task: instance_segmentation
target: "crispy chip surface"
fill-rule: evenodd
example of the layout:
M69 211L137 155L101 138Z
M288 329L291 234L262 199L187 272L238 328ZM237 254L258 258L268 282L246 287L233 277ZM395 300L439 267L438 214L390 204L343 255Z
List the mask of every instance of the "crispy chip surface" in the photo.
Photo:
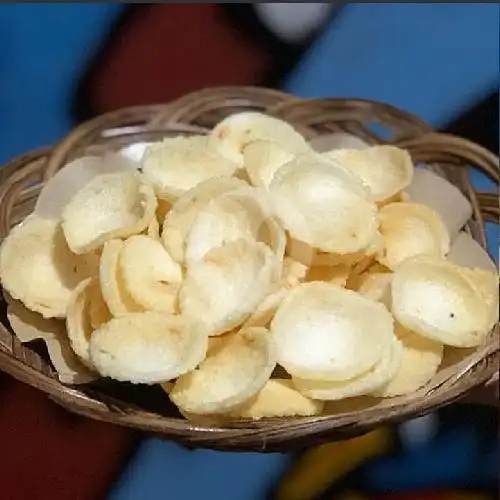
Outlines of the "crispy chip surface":
M401 395L410 394L427 384L436 374L442 361L444 349L441 343L423 337L403 328L399 325L396 325L396 334L403 346L402 362L395 376L386 384L374 392L374 395L381 397L392 397Z
M90 304L92 289L98 285L95 279L89 278L79 284L72 294L68 307L66 319L66 330L72 348L75 353L84 364L93 370L94 368L90 360L90 355L89 346L93 328L90 322Z
M377 260L384 265L393 270L406 259L420 255L430 256L436 258L444 258L450 250L450 237L438 213L425 205L411 203L399 202L389 204L381 208L379 213L380 221L380 232L384 241L383 251L377 255Z
M394 336L393 318L384 305L361 296L353 291L344 289L336 285L320 282L310 282L299 285L284 299L271 323L271 330L276 339L278 362L293 376L317 380L344 381L366 372L378 362L387 350Z
M252 184L257 187L268 188L276 172L281 166L295 158L295 155L283 147L273 142L264 140L257 140L248 144L243 151L243 165Z
M108 153L102 156L85 156L72 161L67 164L62 168L45 184L38 196L34 211L38 215L45 218L56 219L60 218L64 208L76 194L77 192L96 177L104 174L124 172L133 172L137 171L139 164L123 157L115 153Z
M244 327L268 327L271 321L283 300L288 295L289 291L286 287L282 287L266 296L244 323Z
M166 216L164 221L162 235L162 241L172 257L179 263L183 263L185 254L185 242L190 229L200 210L214 198L224 193L244 187L248 185L244 180L233 178L219 178L210 179L200 183L194 188L188 191L175 202Z
M459 266L459 270L462 276L464 277L480 296L485 308L487 317L485 327L489 332L499 320L499 283L500 281L498 272L493 272L478 268L463 267Z
M120 256L125 244L122 240L110 240L104 244L100 262L99 275L99 279L103 298L109 310L113 316L117 316L134 312L139 312L145 309L133 299L125 286L120 264Z
M125 241L120 252L119 263L119 273L123 278L123 285L128 295L138 304L147 310L169 313L174 313L177 309L177 295L182 279L182 270L179 264L172 259L168 252L160 242L145 235L134 235Z
M278 259L283 259L286 243L286 237L284 229L280 226L274 217L270 201L265 193L258 189L250 187L224 193L200 209L190 229L186 239L185 260L187 265L198 261L212 249L220 247L229 242L244 239L254 242L261 241L270 247L275 253Z
M304 138L289 124L277 118L257 112L242 112L229 116L221 121L212 131L209 136L209 144L219 151L220 153L242 167L244 159L243 152L245 147L250 143L257 140L266 140L274 143L294 153L308 151L309 148Z
M404 327L416 333L447 345L458 347L472 347L480 345L485 339L498 314L498 277L485 271L480 274L469 269L460 267L444 260L436 260L426 257L417 257L406 261L398 267L394 273L391 285L392 311L397 321Z
M376 235L378 225L376 204L369 200L369 194L360 181L344 169L317 156L304 155L278 169L269 188L274 199L277 214L292 238L325 252L344 254L366 249Z
M71 200L64 208L62 214L62 226L68 245L73 252L79 254L87 252L100 247L107 241L114 238L120 238L139 233L146 229L155 215L157 203L152 187L143 181L139 174L127 172L101 175L96 177L79 190Z
M204 359L207 349L207 337L196 325L179 316L173 316L155 312L145 312L125 315L111 320L93 333L90 340L90 353L91 361L101 374L120 381L149 384L171 380L193 369Z
M226 336L216 350L202 362L198 368L180 377L169 394L172 401L183 411L199 415L225 413L242 404L261 390L269 379L276 364L275 351L272 337L267 329L261 328L248 328Z
M296 285L298 284L306 279L309 269L309 267L301 262L294 259L286 255L283 261L282 276L281 281L283 285L290 286Z
M367 271L352 277L348 285L348 287L353 289L362 295L377 301L381 302L389 308L391 304L391 283L393 274L390 270L379 264L371 266Z
M291 380L285 379L270 379L261 390L252 398L242 406L230 411L228 416L235 418L255 419L279 417L308 416L320 415L324 407L324 402L310 399L301 394L294 386Z
M368 246L362 250L355 252L343 254L318 251L311 248L306 248L298 249L300 255L301 251L306 256L311 254L310 263L311 266L347 266L352 268L353 272L359 274L369 267L375 260L376 256L380 254L383 250L384 246L382 235L376 231ZM298 245L294 241L293 245ZM306 246L302 243L302 247Z
M39 313L46 318L55 317L64 318L71 293L82 280L89 276L91 269L87 257L74 255L67 246L60 224L55 220L45 219L32 215L12 230L3 242L0 251L0 278L2 285L12 297L21 301L29 309Z
M157 218L156 217L151 220L151 221L147 228L146 232L147 236L148 236L155 240L160 241L160 225Z
M360 374L353 378L341 381L331 381L309 380L298 377L293 377L292 380L295 387L303 394L313 399L330 401L341 400L347 398L369 395L379 388L384 386L389 380L393 379L400 368L403 358L403 348L400 341L394 338L391 345L384 354L381 360L367 371Z
M92 330L94 330L106 323L112 318L112 316L103 297L101 287L99 282L98 275L94 280L87 293L89 303L88 308L89 320Z
M203 322L208 335L220 335L242 324L269 293L279 271L280 263L270 249L264 243L254 243L241 239L212 250L205 255L203 259L189 266L186 276L179 293L179 303L181 312L188 317L199 318Z
M213 148L208 146L208 138L204 136L198 136L184 137L165 138L162 142L152 144L147 150L142 160L142 167L145 176L154 187L157 195L170 201L174 201L187 191L195 187L201 182L214 177L231 177L237 168L235 163L221 155Z
M414 168L411 158L407 151L394 146L382 145L359 149L336 149L323 154L326 158L341 162L344 166L359 176L369 188L375 201L383 202L395 196L409 186L412 180Z

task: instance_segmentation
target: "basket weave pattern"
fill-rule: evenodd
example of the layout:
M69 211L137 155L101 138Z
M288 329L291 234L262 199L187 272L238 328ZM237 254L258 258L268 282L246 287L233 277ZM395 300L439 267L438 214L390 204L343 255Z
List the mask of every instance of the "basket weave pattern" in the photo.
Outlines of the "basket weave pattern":
M352 99L303 100L274 90L242 87L224 87L192 93L168 104L129 108L106 114L81 125L54 147L28 153L0 169L0 241L7 235L11 227L25 218L32 210L41 187L67 162L82 155L118 149L137 142L146 142L181 133L205 133L224 117L234 112L246 110L259 110L286 120L309 139L339 131L355 134L371 144L390 143L407 149L416 163L423 163L456 185L470 199L474 214L467 228L480 245L486 246L485 221L499 222L498 197L493 193L477 193L469 181L466 166L480 169L498 184L499 174L498 158L479 146L464 139L436 133L428 125L412 115L382 103ZM71 411L88 417L133 427L193 446L232 450L283 451L361 434L383 423L395 422L425 413L460 398L465 392L486 381L498 372L499 350L498 324L488 343L458 365L452 375L438 376L427 387L410 396L386 400L371 408L337 415L291 419L271 419L253 422L241 421L222 427L206 428L186 421L172 409L141 399L138 388L95 385L73 387L62 385L44 353L27 344L23 346L10 331L3 302L0 329L0 369L46 393L54 401ZM168 397L159 390L151 393L151 400Z

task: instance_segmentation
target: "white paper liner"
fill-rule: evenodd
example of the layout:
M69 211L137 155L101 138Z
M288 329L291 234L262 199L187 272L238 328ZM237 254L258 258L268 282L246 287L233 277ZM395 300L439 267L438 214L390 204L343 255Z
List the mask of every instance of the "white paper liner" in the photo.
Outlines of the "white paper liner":
M462 194L458 188L440 176L425 168L416 168L414 174L412 182L405 191L409 197L411 202L427 205L439 213L448 231L452 241L468 221L472 215L472 207L466 197Z
M461 266L473 268L480 268L494 273L498 273L497 265L493 261L485 249L471 236L466 231L461 231L453 242L448 255L449 260Z
M23 304L8 297L7 318L18 339L23 343L39 339L45 342L51 362L57 372L59 380L63 383L72 384L82 384L90 382L98 378L97 374L90 372L79 360L71 348L66 332L66 327L64 321L52 319L45 319L40 315L27 309Z
M137 171L139 164L131 159L116 153L109 153L101 157L93 156L88 156L77 159L69 163L56 173L45 185L42 189L35 205L34 212L41 217L55 219L60 218L63 209L78 191L95 177L102 174L126 171Z
M138 142L140 143L131 144L119 150L119 154L128 159L134 162L139 163L141 162L147 149L152 143L148 142Z
M369 144L360 138L354 135L342 132L337 132L328 135L324 135L314 138L309 141L309 145L315 150L320 153L322 153L336 149L364 149L370 146Z

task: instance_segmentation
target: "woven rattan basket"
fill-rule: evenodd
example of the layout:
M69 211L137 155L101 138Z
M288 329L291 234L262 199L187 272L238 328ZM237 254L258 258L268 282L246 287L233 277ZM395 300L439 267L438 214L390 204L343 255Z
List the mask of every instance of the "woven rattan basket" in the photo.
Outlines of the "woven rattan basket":
M472 202L473 216L468 225L469 231L481 245L486 246L485 221L499 222L498 198L496 194L475 192L468 179L467 166L480 169L498 184L499 176L498 159L480 146L460 138L436 133L426 124L414 116L385 104L363 100L343 99L302 100L277 91L258 88L226 87L205 90L187 95L169 104L138 107L112 112L81 125L54 147L31 152L0 168L0 240L6 236L10 228L30 213L43 183L50 178L69 160L87 153L119 148L132 143L148 141L172 134L196 132L205 132L224 116L240 110L260 110L287 120L310 139L338 131L354 134L373 144L387 142L393 143L408 150L416 163L424 163L455 184ZM75 413L95 419L135 428L192 446L231 450L284 451L362 434L379 425L399 421L425 413L456 400L472 389L488 380L498 371L499 351L498 327L491 335L488 343L459 364L444 377L438 375L429 386L409 397L386 400L371 408L328 416L280 420L240 421L222 428L197 426L183 419L170 405L162 389L151 387L135 387L106 381L73 387L62 384L44 352L29 344L21 344L10 331L3 304L0 331L0 369L19 380L39 389L60 405Z

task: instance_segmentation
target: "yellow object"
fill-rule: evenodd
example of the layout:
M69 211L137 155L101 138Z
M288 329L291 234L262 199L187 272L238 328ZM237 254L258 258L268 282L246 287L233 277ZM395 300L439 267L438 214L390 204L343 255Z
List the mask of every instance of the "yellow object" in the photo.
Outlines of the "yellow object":
M350 472L367 460L383 453L387 450L390 444L390 430L383 428L359 437L344 441L326 444L312 449L304 453L284 478L277 492L276 500L308 500L325 491L328 487L342 476ZM362 497L357 498L353 492L352 500L364 500ZM345 500L351 500L348 495Z

